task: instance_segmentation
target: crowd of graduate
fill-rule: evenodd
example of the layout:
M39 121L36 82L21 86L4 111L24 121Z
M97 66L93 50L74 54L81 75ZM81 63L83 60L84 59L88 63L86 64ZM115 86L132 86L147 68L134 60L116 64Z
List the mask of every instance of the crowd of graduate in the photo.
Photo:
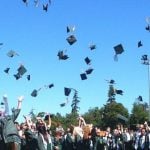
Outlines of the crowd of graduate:
M7 97L5 96L3 97L4 101L4 110L0 109L0 150L150 150L150 136L149 132L150 128L146 122L142 124L137 125L135 129L126 128L122 125L118 125L114 130L108 127L103 131L98 127L96 127L91 124L87 124L82 116L77 117L78 126L70 125L65 131L60 123L52 133L51 128L52 119L48 113L44 118L36 117L36 122L32 122L31 118L29 116L25 116L25 121L21 123L15 122L20 112L23 98L22 96L18 98L18 104L17 108L12 109L11 115L8 114L8 106Z

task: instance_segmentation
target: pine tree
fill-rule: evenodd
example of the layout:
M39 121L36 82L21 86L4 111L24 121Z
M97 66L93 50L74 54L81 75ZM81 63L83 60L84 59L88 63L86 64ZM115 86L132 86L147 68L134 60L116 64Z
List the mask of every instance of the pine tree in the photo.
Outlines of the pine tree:
M78 112L80 108L79 106L78 108L78 105L80 101L79 99L80 99L78 96L78 91L76 90L74 90L74 94L71 106L72 108L72 113L78 113Z

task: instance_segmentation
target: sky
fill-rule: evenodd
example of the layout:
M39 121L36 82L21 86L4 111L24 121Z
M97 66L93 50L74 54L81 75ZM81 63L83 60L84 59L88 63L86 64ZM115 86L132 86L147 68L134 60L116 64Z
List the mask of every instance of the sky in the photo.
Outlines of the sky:
M28 115L32 108L36 114L42 111L56 114L57 112L63 115L71 112L71 104L73 93L68 97L69 101L65 107L60 107L61 103L66 102L66 97L64 94L64 87L76 89L80 98L79 108L80 107L79 113L83 114L91 108L98 107L102 107L106 102L108 98L108 91L109 85L106 80L114 79L116 83L114 88L124 90L124 95L116 95L116 101L121 103L131 112L134 101L140 94L144 101L148 103L148 66L141 64L141 57L145 54L150 55L150 32L144 29L150 23L146 21L146 17L150 17L150 0L116 0L112 1L108 0L52 0L46 13L41 6L49 1L47 0L40 0L39 6L35 7L33 0L29 0L28 6L25 5L22 0L17 0L13 1L7 0L1 0L0 7L0 43L4 43L0 48L0 91L1 101L4 94L7 94L10 108L17 106L17 97L23 95L24 99L21 112L17 121L23 121L23 115ZM17 69L22 63L28 71L17 81L13 75L17 73ZM115 52L113 47L119 44L123 44L124 52L118 56L118 61L114 61ZM89 66L95 70L89 75L87 80L81 80L80 76ZM70 59L65 60L59 60L57 54L59 50L65 50ZM73 45L69 45L66 39L71 34L75 36L77 40ZM6 55L10 49L15 51L20 55L11 58ZM35 89L41 88L37 97L32 97L31 92ZM75 31L71 33L67 33L66 26L75 26ZM91 66L87 65L84 60L88 56L91 60ZM96 49L91 51L88 46L91 44L96 44ZM52 83L55 85L50 90L44 86ZM137 44L140 39L144 45L138 49ZM9 66L11 68L8 75L3 70ZM32 76L30 82L25 78L29 74Z

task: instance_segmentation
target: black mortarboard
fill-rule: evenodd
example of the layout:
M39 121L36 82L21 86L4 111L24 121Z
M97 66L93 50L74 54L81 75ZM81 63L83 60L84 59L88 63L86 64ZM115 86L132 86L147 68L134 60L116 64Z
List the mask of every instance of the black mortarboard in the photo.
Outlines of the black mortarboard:
M10 68L6 68L4 71L5 73L9 73Z
M138 43L138 48L144 45L142 43L140 40Z
M145 54L144 56L143 54L141 59L143 62L142 63L146 65L150 65L150 61L149 60L148 55Z
M116 81L112 79L108 82L111 84L114 84L115 82Z
M72 32L75 30L75 26L67 26L67 33Z
M50 88L54 87L54 84L52 83L53 84L49 84L48 87Z
M90 45L89 49L90 47L90 50L92 50L96 49L96 45L95 44L91 44L93 45Z
M40 87L38 90L34 89L31 94L32 97L36 97L38 94L38 93L41 89Z
M89 65L91 61L87 56L85 59L84 59L87 65Z
M140 101L143 101L142 95L141 97L140 95L137 99Z
M64 87L64 92L65 96L69 96L71 92L71 88Z
M65 103L61 103L60 106L63 107L67 104Z
M38 91L35 89L34 89L31 94L32 97L36 97L38 95Z
M31 77L30 75L27 75L27 80L30 81Z
M121 90L115 90L116 94L123 95L123 91Z
M14 74L14 76L16 79L17 80L21 78L21 76L18 72L17 74Z
M80 76L82 80L86 80L87 78L87 77L86 73L82 73L81 75L80 73Z
M64 54L64 52L63 51L59 51L57 55L58 56L60 60L67 60L69 58L68 55Z
M39 0L34 0L35 7L38 7L39 3Z
M124 48L123 48L122 44L117 44L119 45L114 46L115 54L115 60L117 60L117 56L118 54L122 54L124 52Z
M145 54L144 56L143 54L141 60L146 61L148 60L148 55Z
M150 26L149 25L144 28L148 31L150 31Z
M70 45L74 44L77 40L74 35L71 35L66 39Z
M28 1L28 0L22 0L26 5L27 7Z
M92 73L94 69L92 68L87 69L86 72L85 70L86 74L91 74Z
M18 72L21 76L25 74L27 71L27 70L22 64L17 70Z
M43 4L43 10L47 12L48 10L48 4Z
M10 50L7 54L8 58L9 57L19 56L19 54L12 50Z
M4 105L4 102L1 102L0 105Z

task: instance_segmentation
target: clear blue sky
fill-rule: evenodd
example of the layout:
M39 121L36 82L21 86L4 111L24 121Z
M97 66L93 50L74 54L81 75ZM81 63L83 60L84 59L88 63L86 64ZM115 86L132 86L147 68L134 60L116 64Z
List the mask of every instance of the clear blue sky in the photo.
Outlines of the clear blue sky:
M115 1L107 0L62 0L52 0L52 2L48 9L48 13L42 10L42 3L48 2L45 0L40 0L40 3L38 7L34 7L33 0L29 0L28 8L21 0L9 1L11 0L1 0L0 7L0 42L5 43L0 50L0 92L1 98L5 93L8 95L10 108L15 107L17 102L17 97L21 95L25 95L21 113L18 120L23 120L22 114L27 115L33 107L36 112L43 111L53 113L60 112L63 116L71 111L71 104L73 93L69 96L69 102L67 106L61 108L59 104L65 101L64 87L70 87L77 90L81 101L79 104L80 110L80 114L87 112L89 108L98 107L102 107L107 101L108 84L105 80L113 79L116 81L115 88L124 90L124 96L117 95L116 98L117 102L121 102L130 112L134 101L140 94L147 103L148 101L148 93L147 70L146 66L142 65L140 60L142 55L146 54L150 55L150 33L144 29L147 25L145 18L150 16L150 0L113 0ZM82 81L80 78L80 73L89 67L84 63L84 60L87 56L92 60L91 65L94 69L93 73L89 76L87 80ZM75 25L76 29L73 34L77 37L77 42L71 46L67 43L66 39L68 35L66 32L66 25ZM16 73L20 63L21 63L29 70L21 79L17 80L12 75ZM118 56L118 62L115 62L113 58L115 53L113 47L122 42L125 52ZM50 83L54 83L54 87L50 89L42 89L36 98L30 95L33 89L37 89ZM70 58L65 61L58 60L57 53L60 50L66 50ZM19 53L19 56L10 58L5 54L12 49ZM91 42L97 45L96 50L90 51L88 47ZM3 70L7 67L10 67L9 75L5 74ZM139 48L138 49L137 44L141 40L144 46ZM26 77L27 73L31 75L31 81L27 81Z

